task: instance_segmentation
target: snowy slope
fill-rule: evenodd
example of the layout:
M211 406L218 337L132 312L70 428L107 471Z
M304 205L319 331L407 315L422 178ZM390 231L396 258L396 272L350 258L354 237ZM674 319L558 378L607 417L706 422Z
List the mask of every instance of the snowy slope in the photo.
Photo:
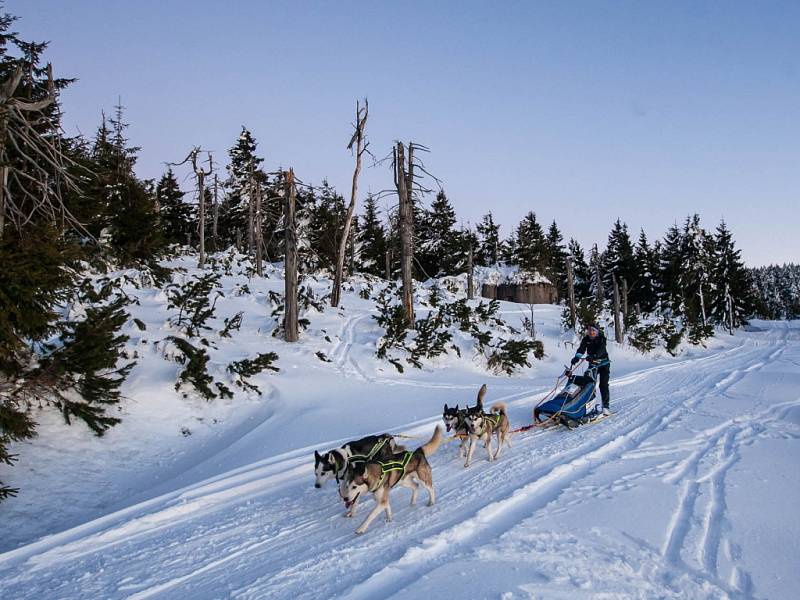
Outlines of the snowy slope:
M529 423L532 407L550 388L572 349L559 346L558 307L536 306L536 322L549 356L517 378L493 377L471 359L444 358L422 371L411 369L402 374L373 358L377 332L370 302L349 294L344 309L315 315L304 343L291 348L270 336L258 298L225 299L220 317L248 309L242 332L219 357L278 348L282 373L257 379L266 395L210 403L179 399L168 384L176 366L145 352L128 385L124 422L100 440L61 429L61 437L17 446L21 459L8 482L23 487L21 497L0 506L6 524L15 523L0 553L0 588L3 598L419 598L431 595L468 598L578 598L583 597L796 598L800 590L797 559L800 435L800 323L759 323L761 330L713 339L708 349L689 349L680 357L644 358L628 349L611 345L613 418L582 429L521 432L496 463L487 462L481 447L468 470L457 457L457 444L444 444L432 458L437 505L408 507L409 491L393 490L394 522L377 519L362 537L353 532L373 503L363 502L356 519L346 519L334 486L313 489L313 449L326 449L363 434L386 430L411 436L410 447L428 440L445 404L472 403L480 383L489 383L488 402L506 401L512 426ZM151 329L164 318L156 293L135 310ZM504 317L516 321L528 308L503 303ZM320 362L313 354L323 347L333 362ZM279 280L252 283L279 290ZM191 426L192 435L180 435L180 426Z

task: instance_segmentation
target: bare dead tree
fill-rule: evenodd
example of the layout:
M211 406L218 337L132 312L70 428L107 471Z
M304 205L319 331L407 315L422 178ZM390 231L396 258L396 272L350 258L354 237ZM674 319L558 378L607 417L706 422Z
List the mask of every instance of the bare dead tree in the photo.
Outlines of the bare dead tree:
M627 334L627 324L629 321L628 286L626 279L622 278L622 314L623 332Z
M219 212L218 189L218 176L215 172L214 177L214 200L212 220L212 237L214 244L214 250L219 252L218 235L218 222Z
M474 275L473 254L473 247L471 234L467 236L469 246L468 253L467 276L467 299L473 299L474 295L474 283L473 279Z
M294 342L298 340L298 270L297 237L295 213L296 193L294 170L290 169L285 175L285 253L285 300L284 323L285 341Z
M395 175L395 186L397 190L399 201L399 222L401 245L402 302L407 321L410 325L414 323L412 266L413 260L413 199L412 195L414 162L413 158L414 144L408 144L408 161L406 162L404 146L402 142L397 142L394 155Z
M190 162L197 181L198 193L199 247L199 252L198 267L203 269L205 264L205 178L213 172L213 157L211 152L207 152L209 167L207 171L198 165L198 156L202 151L201 147L197 146L192 149L184 160L179 163L167 163L175 166L179 166Z
M255 192L254 231L255 254L256 264L256 271L259 277L263 276L263 266L262 262L263 252L263 238L262 215L262 195L261 180L256 180L254 192Z
M348 145L347 149L355 152L356 165L353 173L350 202L347 211L337 254L337 261L331 297L331 307L337 307L340 301L341 288L342 284L346 249L356 203L358 180L362 165L362 156L367 150L368 144L365 140L365 128L368 116L368 102L365 98L363 109L357 100L356 111L355 131Z
M570 315L569 320L571 329L575 329L577 321L577 317L575 297L573 260L572 256L567 256L566 259L567 274L568 296Z
M7 221L20 229L38 214L54 222L61 221L82 229L81 225L66 207L62 195L62 190L79 191L77 183L69 174L68 167L78 165L63 153L57 135L44 135L36 127L48 121L44 114L37 115L52 105L56 99L55 85L52 74L52 66L47 64L47 91L45 97L38 100L24 100L13 97L25 74L24 65L18 65L13 74L0 85L0 238L2 240ZM15 165L9 153L11 149L19 159ZM18 198L12 194L12 185L20 193Z
M255 182L253 161L251 159L249 166L248 193L248 253L251 257L254 256L255 238L255 226L254 222L255 218L254 213L254 194Z
M620 300L619 287L617 281L616 274L612 271L613 293L613 306L615 330L615 340L620 345L623 341L623 333L620 321Z

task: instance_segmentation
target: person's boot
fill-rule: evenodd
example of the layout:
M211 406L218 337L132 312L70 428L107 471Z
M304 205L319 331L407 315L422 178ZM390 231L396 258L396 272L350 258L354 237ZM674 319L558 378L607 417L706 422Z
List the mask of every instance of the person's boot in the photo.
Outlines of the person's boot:
M608 406L604 406L602 410L603 416L610 416L611 414L611 412Z

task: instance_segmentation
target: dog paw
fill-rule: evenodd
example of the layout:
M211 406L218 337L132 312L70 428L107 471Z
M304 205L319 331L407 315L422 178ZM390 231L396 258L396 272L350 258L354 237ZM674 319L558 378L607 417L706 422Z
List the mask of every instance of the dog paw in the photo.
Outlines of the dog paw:
M355 533L360 535L366 532L366 528L359 527L359 528L355 530Z

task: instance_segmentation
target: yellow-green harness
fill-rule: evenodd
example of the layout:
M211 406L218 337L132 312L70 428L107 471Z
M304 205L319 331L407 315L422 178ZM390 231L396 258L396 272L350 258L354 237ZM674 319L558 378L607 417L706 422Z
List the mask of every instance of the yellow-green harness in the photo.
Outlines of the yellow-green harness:
M378 489L380 488L384 481L387 474L392 471L402 471L405 475L405 470L414 452L412 451L406 451L401 460L384 462L380 461L373 461L381 466L381 476L376 485L369 488L369 491L374 493ZM397 480L402 479L402 476Z
M384 437L378 442L374 445L370 452L365 455L351 455L348 460L351 463L369 462L383 447L385 445L389 438Z

